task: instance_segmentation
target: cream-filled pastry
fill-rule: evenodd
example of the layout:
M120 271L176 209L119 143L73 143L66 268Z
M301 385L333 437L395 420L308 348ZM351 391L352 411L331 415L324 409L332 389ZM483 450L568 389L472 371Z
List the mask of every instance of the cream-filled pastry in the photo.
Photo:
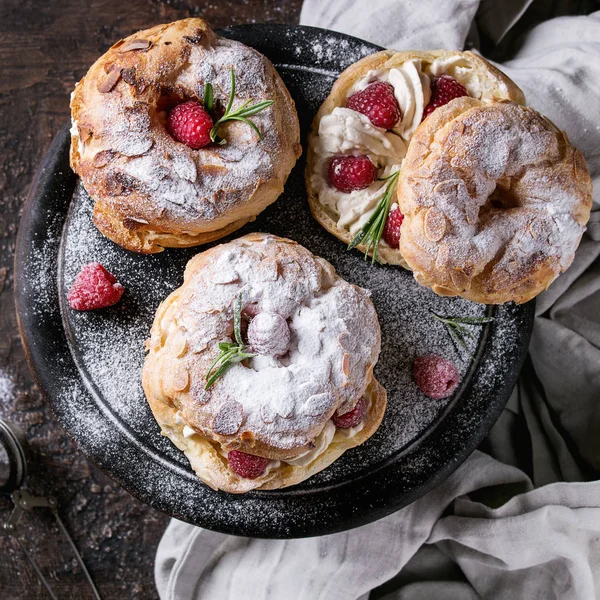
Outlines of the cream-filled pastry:
M197 255L187 265L183 284L159 306L147 345L148 353L143 372L143 386L151 409L164 434L186 455L198 476L211 487L238 494L254 489L273 489L296 484L327 467L348 449L364 442L378 429L386 407L386 392L372 374L380 352L380 330L377 315L367 292L339 278L331 265L291 240L264 234L250 234Z
M240 228L277 199L301 151L299 125L294 103L279 74L265 56L244 44L217 35L204 20L189 18L142 31L117 42L94 64L72 93L71 165L95 203L93 219L97 229L120 246L141 253L157 253L168 247L189 247L216 240Z
M313 215L327 230L343 241L375 257L381 262L407 266L399 248L399 234L402 216L396 200L397 180L412 137L419 126L435 109L458 97L469 96L487 103L508 99L524 105L524 97L520 89L506 76L475 53L439 50L426 52L386 50L364 58L346 69L340 76L315 117L309 141L306 175L310 209Z

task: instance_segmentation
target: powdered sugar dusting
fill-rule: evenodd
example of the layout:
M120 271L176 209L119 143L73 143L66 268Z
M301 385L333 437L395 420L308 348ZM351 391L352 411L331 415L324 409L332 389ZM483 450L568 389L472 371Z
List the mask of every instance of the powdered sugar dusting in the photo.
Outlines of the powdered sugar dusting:
M61 422L89 456L139 498L179 518L230 533L279 537L322 534L365 523L415 498L436 473L463 458L490 425L510 391L523 345L528 333L527 309L508 305L499 307L484 348L483 360L471 376L472 386L464 396L461 387L450 400L432 401L418 391L409 372L415 355L435 352L457 364L465 385L471 359L464 351L459 358L441 324L432 320L427 309L449 315L484 315L485 307L457 299L442 298L417 285L409 273L395 268L371 267L356 253L345 252L343 244L328 234L309 215L302 175L303 165L297 166L281 199L238 235L254 230L292 238L332 263L340 276L371 291L382 329L382 351L375 375L388 390L388 408L381 427L367 443L350 451L324 471L296 487L277 492L252 492L242 497L213 492L193 474L183 454L161 435L145 401L139 381L144 355L143 346L159 302L181 284L184 266L199 249L170 251L154 256L140 256L127 252L102 237L91 224L92 200L78 185L63 238L60 275L57 287L58 239L70 194L57 195L22 272L37 285L29 297L24 322L32 350L43 341L48 350L43 367L38 361L38 378L52 394L50 401ZM305 130L335 79L318 71L348 66L339 62L361 58L352 54L358 43L335 63L315 63L308 30L294 30L281 50L281 61L293 62L294 48L302 43L305 49L298 63L318 70L280 69L297 104ZM96 260L116 275L126 291L119 305L94 313L63 312L71 351L64 339L57 303L57 290L63 299L80 266ZM378 478L360 491L360 503L344 513L332 492L339 490L354 502L365 475ZM51 324L56 335L39 334ZM46 195L37 199L41 207L48 207ZM435 443L425 436L434 429L436 433ZM315 413L321 404L315 398ZM375 49L365 44L366 53ZM73 352L79 371L73 366Z
M370 371L379 354L379 327L376 314L367 292L334 276L329 265L315 258L304 248L269 235L243 238L214 250L203 268L196 270L191 266L184 286L179 290L171 307L163 313L152 333L150 361L146 368L166 375L174 366L171 336L185 337L191 350L181 360L190 376L191 398L180 399L184 421L201 431L213 431L235 435L244 421L244 431L252 432L254 439L276 448L298 450L313 442L335 410L345 412L352 407L365 391L370 379ZM239 296L244 310L248 305L257 315L272 313L277 314L291 333L285 356L271 358L270 363L249 358L246 364L234 363L212 387L205 389L205 375L219 353L218 344L232 339L232 306ZM315 396L330 402L324 409L316 412ZM214 284L215 278L230 282Z
M119 48L110 50L107 57L100 58L107 64L120 65L127 74L115 89L106 94L97 90L97 79L104 77L104 68L98 62L76 89L73 102L73 140L79 149L78 170L92 196L109 204L114 203L118 215L151 221L176 221L180 230L191 235L211 229L210 222L219 218L219 225L224 226L238 219L241 207L263 182L286 175L284 165L292 165L295 150L293 107L272 76L269 65L262 55L239 42L204 33L200 43L189 43L182 39L185 30L174 33L172 26L151 37L153 43L148 51L120 53ZM201 99L207 81L213 85L215 100L225 106L231 91L231 69L235 71L236 91L232 110L247 101L273 100L274 104L251 117L262 135L262 139L245 123L234 120L225 124L218 130L226 145L212 144L205 148L193 150L175 141L165 129L165 108L160 103L174 94L186 99Z
M557 275L570 264L584 229L578 218L587 201L585 183L574 180L575 156L561 133L533 110L511 103L482 105L464 100L463 113L436 133L428 156L410 147L406 159L408 165L401 175L399 185L399 201L404 215L402 249L409 253L413 267L430 283L464 292L473 284L486 290L495 303L519 296L519 285L533 286L532 280L543 289L550 283L543 271ZM468 273L469 284L450 278L453 272ZM441 115L433 113L431 120Z

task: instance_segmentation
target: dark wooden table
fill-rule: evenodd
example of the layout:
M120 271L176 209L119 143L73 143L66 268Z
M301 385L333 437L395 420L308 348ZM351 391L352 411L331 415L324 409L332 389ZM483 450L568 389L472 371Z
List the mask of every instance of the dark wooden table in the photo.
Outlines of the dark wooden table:
M47 2L28 0L1 0L0 13L0 416L23 429L33 458L27 485L32 492L57 496L61 514L104 599L156 599L153 573L154 554L168 518L132 498L87 461L52 417L32 379L18 335L13 296L13 255L21 208L34 173L55 134L69 118L69 93L94 60L117 40L140 29L190 16L202 16L214 27L255 22L297 23L302 0L220 0L216 2L185 0L51 0ZM26 518L23 523L27 543L59 598L92 598L90 591L68 548L53 526L50 514ZM0 529L0 600L48 598L16 542ZM0 498L0 525L8 518L11 502Z

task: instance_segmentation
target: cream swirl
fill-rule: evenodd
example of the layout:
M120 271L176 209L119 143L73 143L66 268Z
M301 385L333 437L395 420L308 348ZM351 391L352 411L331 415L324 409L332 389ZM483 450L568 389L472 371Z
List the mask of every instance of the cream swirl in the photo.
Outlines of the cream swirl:
M319 122L318 135L312 138L312 148L317 158L316 167L311 177L311 183L322 205L327 207L337 215L337 226L355 235L371 216L380 199L385 183L378 180L365 189L346 193L335 188L328 182L327 167L330 158L339 155L367 155L380 170L380 177L384 177L400 169L413 133L422 121L425 108L430 101L432 80L444 74L451 75L466 88L470 96L486 101L494 99L494 86L498 87L498 82L486 82L484 76L474 68L463 55L440 57L430 62L420 59L409 59L398 67L370 71L350 88L348 96L362 90L375 81L383 81L391 84L403 117L390 132L374 126L366 116L347 108L337 107L329 114L323 116ZM509 93L504 89L501 94Z

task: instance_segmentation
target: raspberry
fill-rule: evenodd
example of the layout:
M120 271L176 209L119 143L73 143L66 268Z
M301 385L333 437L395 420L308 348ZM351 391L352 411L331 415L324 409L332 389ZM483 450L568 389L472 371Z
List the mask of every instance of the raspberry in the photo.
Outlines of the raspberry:
M377 178L377 168L366 155L359 156L340 156L333 158L330 164L328 173L331 184L339 190L346 193L366 188Z
M389 213L384 227L383 234L382 234L385 241L389 246L395 249L399 249L400 232L400 228L404 219L404 216L398 207L392 209Z
M367 116L373 125L386 129L391 129L397 124L401 117L401 111L397 100L394 93L394 89L392 85L386 82L379 81L370 84L363 90L355 93L350 96L345 104L347 108L354 110Z
M213 126L213 120L201 103L194 101L188 101L175 106L169 113L167 125L168 130L174 139L185 144L194 149L199 149L211 143L210 132Z
M342 415L334 414L332 418L336 427L345 429L354 427L360 424L365 418L367 410L367 405L365 399L361 398L352 410Z
M265 470L270 461L269 459L235 450L229 452L227 456L231 470L241 477L248 479L255 479L264 473Z
M451 100L468 95L466 88L452 77L448 75L444 75L434 80L431 87L431 98L423 113L423 120L436 109L450 102Z
M413 377L418 387L428 396L433 399L440 399L448 397L454 392L458 385L460 380L460 375L453 363L439 356L433 355L427 355L416 357L413 366Z
M117 303L123 294L124 289L120 283L117 283L116 278L110 273L99 263L91 263L84 266L78 274L67 296L69 305L72 309L81 311L92 310L111 306Z

